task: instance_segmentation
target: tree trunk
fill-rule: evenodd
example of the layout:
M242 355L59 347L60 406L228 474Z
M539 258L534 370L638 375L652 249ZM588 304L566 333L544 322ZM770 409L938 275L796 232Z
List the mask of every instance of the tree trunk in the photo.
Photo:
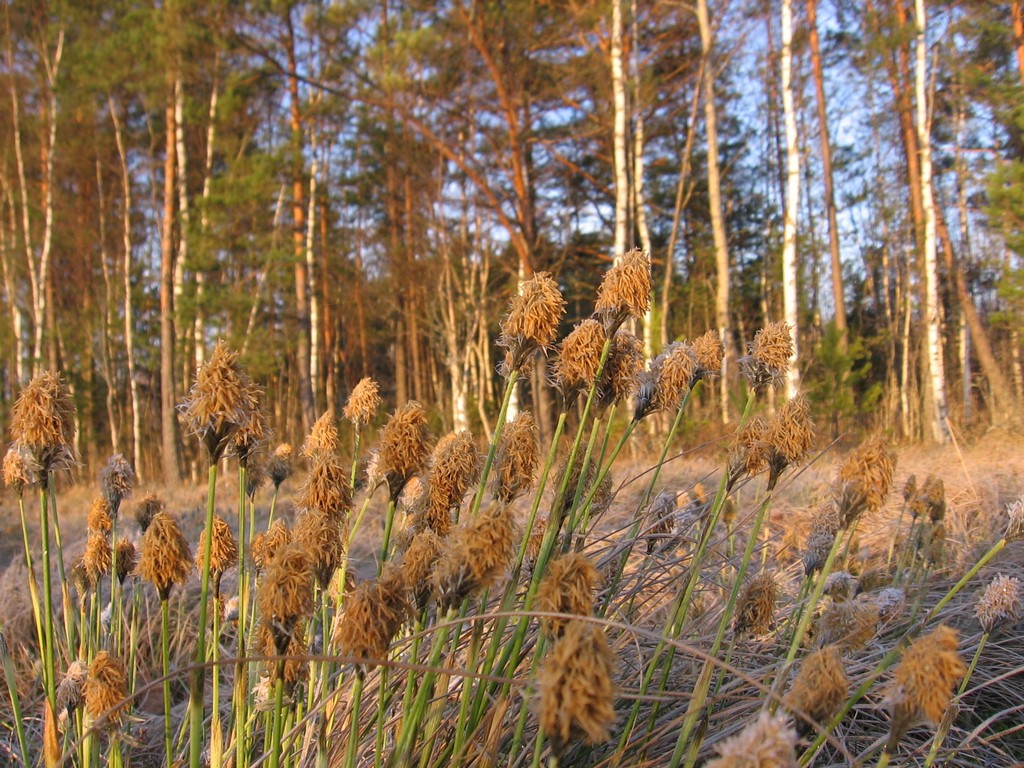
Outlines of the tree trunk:
M1019 0L1013 0L1011 4L1012 22L1014 37L1014 44L1020 79L1024 84L1024 8Z
M633 151L633 209L635 213L636 226L642 248L649 257L653 257L653 248L646 213L646 201L644 195L644 156L645 122L641 109L640 88L638 25L637 21L636 0L632 0L633 34L632 76L633 92L632 106L635 116ZM650 360L654 355L654 304L652 291L651 300L642 321L642 334L645 356ZM671 266L666 260L666 270ZM662 304L663 313L666 305Z
M792 15L791 0L782 0L781 13L782 48L781 53L781 83L785 121L787 184L784 219L783 250L783 287L785 320L790 327L793 339L793 354L790 358L787 369L787 398L792 399L797 395L800 385L798 361L799 339L799 299L797 287L798 272L796 246L800 180L800 161L792 81Z
M178 200L178 245L174 265L173 287L174 309L177 314L176 324L183 329L187 327L183 313L183 298L185 287L185 273L189 251L190 221L189 203L187 185L187 157L184 118L184 91L180 71L174 83L176 161L176 184ZM187 336L183 336L182 341L179 347L181 351L182 381L188 387L191 375L191 366L186 343Z
M915 82L917 131L921 165L921 192L924 217L924 264L926 301L925 305L928 365L933 411L930 415L930 429L935 442L944 443L949 440L948 416L942 343L940 310L938 298L938 277L936 253L936 218L932 191L931 164L930 123L926 98L926 13L924 0L915 0L915 19L917 28Z
M219 85L218 75L220 59L219 54L215 58L215 73L211 90L208 118L202 194L202 205L200 219L200 236L205 237L209 227L208 204L211 192ZM196 287L193 337L195 364L197 368L205 364L205 327L206 323L204 302L205 286L205 272L200 268L195 268Z
M622 0L612 0L612 23L610 47L614 119L613 130L613 146L615 193L615 233L614 248L612 256L616 264L625 253L627 248L628 228L629 183L627 165L627 122L623 59L623 33Z
M168 98L165 113L166 141L165 145L163 218L161 237L161 273L160 296L161 340L160 359L162 460L164 483L168 486L173 486L181 480L177 454L177 431L174 359L175 346L173 302L175 254L173 238L176 201L176 109L172 91Z
M145 472L143 467L141 447L141 408L138 389L138 377L134 349L134 335L132 323L134 316L131 281L132 245L131 213L132 203L131 178L121 125L112 99L108 99L108 104L115 131L115 137L120 163L124 198L122 204L122 233L124 254L123 265L123 309L126 352L129 380L130 404L132 415L132 431L133 463L139 482L143 482Z
M839 351L845 355L848 345L848 326L845 299L834 189L830 135L819 38L816 23L816 12L817 0L807 0L809 39L815 88L817 113L819 125L819 138L821 147L825 202L828 225L832 288L835 312L834 316L836 329L839 335Z
M285 12L286 32L286 52L288 68L288 86L290 106L290 127L292 134L293 243L297 331L296 347L299 402L302 416L302 430L307 433L316 420L315 407L311 377L310 345L311 329L309 293L309 278L305 255L305 195L302 118L300 105L292 12L290 8Z
M96 162L97 200L99 232L100 262L104 288L102 306L102 337L99 342L100 364L106 390L105 401L112 453L121 453L119 420L116 405L117 395L112 363L113 321L116 300L113 286L109 254L107 246L107 231L106 200L103 182L102 164L97 157Z
M696 6L702 46L706 133L707 139L708 186L711 222L716 258L716 270L717 276L715 310L717 330L725 349L720 380L720 400L722 424L730 423L728 389L728 368L733 355L729 321L729 256L724 223L718 153L717 122L714 83L714 68L711 61L712 42L707 0L697 0Z

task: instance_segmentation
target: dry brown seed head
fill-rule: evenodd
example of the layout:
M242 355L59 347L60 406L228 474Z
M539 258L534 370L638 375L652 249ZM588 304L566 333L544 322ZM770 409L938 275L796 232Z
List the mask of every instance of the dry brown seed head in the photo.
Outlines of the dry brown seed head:
M872 593L864 595L864 599L872 601L879 609L879 622L888 622L902 611L906 597L906 593L902 588L894 587L887 587Z
M197 370L195 380L188 395L180 407L189 430L199 436L207 450L211 463L219 459L237 430L249 421L251 410L258 407L251 384L237 362L239 354L229 349L225 342L221 341L216 346L208 361Z
M529 411L521 411L518 415L506 424L498 444L495 456L492 486L494 497L507 504L530 490L534 483L540 460L537 425Z
M739 635L745 634L760 635L769 631L779 590L775 577L769 573L761 573L746 584L740 593L736 606L736 613L733 630Z
M589 558L580 553L569 553L557 557L549 561L544 575L539 585L534 606L536 610L543 612L570 614L580 616L590 616L593 611L595 592L599 579L598 571ZM561 638L569 619L565 618L543 617L540 621L542 628L550 638Z
M4 457L3 466L4 484L15 492L20 499L23 495L25 486L31 485L39 475L40 467L36 464L35 459L27 447L19 441L15 441L10 447Z
M244 400L249 404L245 419L234 434L232 441L232 452L238 457L240 465L247 467L254 453L271 438L272 432L269 426L266 415L261 407L262 392L248 377L243 375L244 389Z
M943 479L934 475L929 475L922 488L920 495L930 519L932 523L939 523L944 519L947 507Z
M597 390L598 406L605 408L628 399L637 389L641 372L645 369L643 343L635 335L625 330L620 330L614 337Z
M84 686L87 678L89 667L84 660L76 660L70 664L64 678L56 690L56 705L59 722L63 724L71 717L82 703L84 696Z
M829 596L836 602L842 602L850 599L853 597L857 587L857 581L853 575L847 571L833 571L827 578L824 587L823 594Z
M11 417L11 433L15 440L27 447L35 463L44 473L64 468L72 461L75 432L75 405L66 384L58 373L45 372L32 379L24 389L13 407Z
M816 638L818 646L835 645L844 652L856 651L862 649L875 637L880 617L879 607L872 599L859 598L848 602L834 602L826 608L818 620Z
M975 612L984 632L990 633L999 626L1012 626L1018 620L1021 610L1020 580L1006 575L998 575L987 585L979 597L976 605Z
M137 478L133 467L122 454L118 453L110 457L100 474L100 485L102 494L109 504L113 515L117 514L121 502L126 498L130 497L135 485Z
M432 589L431 574L436 563L442 552L442 539L430 527L416 533L403 554L400 564L401 570L408 592L412 595L419 610L423 610L429 601Z
M840 467L833 494L838 504L843 520L844 527L848 527L863 513L873 513L882 507L891 487L896 465L896 454L888 448L880 435L875 435L864 442L850 453Z
M168 513L161 511L153 516L140 542L139 562L136 571L143 578L152 583L157 590L161 600L167 600L173 585L186 583L192 568L192 559L188 544L179 527L177 520Z
M1024 496L1010 504L1007 509L1008 519L1007 527L1004 537L1007 542L1024 541Z
M337 626L334 639L341 654L369 660L380 661L386 659L391 642L400 629L409 611L408 592L402 575L394 564L386 562L380 578L360 583L345 599L343 616Z
M828 722L847 698L849 690L849 679L842 661L841 651L837 646L829 645L811 653L804 660L786 698L786 704L795 714L802 713L823 724ZM806 732L810 730L807 723L798 720L803 727L798 730Z
M213 522L213 534L211 540L210 563L210 571L214 574L222 574L229 568L237 564L238 558L238 545L234 533L229 525L223 517L216 515ZM195 557L196 566L198 570L202 570L205 551L206 530L201 531Z
M806 459L814 439L814 427L810 417L810 405L804 396L799 396L785 403L769 424L766 440L769 446L769 456L770 476L769 487L773 488L779 476L786 468L798 465Z
M319 510L339 521L347 517L352 505L352 500L349 469L344 466L336 453L318 453L313 460L306 480L298 494L297 503L300 508Z
M268 460L261 451L255 455L248 457L247 464L245 470L245 480L246 484L245 491L250 500L253 500L257 492L266 482L268 478L267 471Z
M633 249L625 254L604 276L598 291L594 314L603 324L608 336L612 336L627 319L643 317L650 307L651 281L651 268L649 256L639 249Z
M119 541L116 548L116 564L117 576L120 583L123 584L126 579L137 567L139 555L133 542L126 537L122 537Z
M322 589L326 589L336 569L341 566L345 555L345 539L341 521L325 512L317 509L308 509L298 516L292 531L292 539L308 554L317 581Z
M450 433L441 438L435 447L431 458L428 482L428 503L431 508L447 513L450 509L459 507L470 486L478 479L481 470L482 460L472 433L466 430L455 433Z
M148 528L154 516L164 510L164 502L153 493L149 493L140 500L136 505L134 511L134 516L140 527L142 533L144 534Z
M611 727L615 722L613 677L614 671L614 657L602 630L591 623L579 620L572 620L566 623L564 634L549 652L542 663L538 678L540 693L540 724L556 754L560 754L571 741L578 738L593 746L609 740Z
M302 453L307 459L316 460L326 456L336 454L339 447L339 433L337 427L335 415L333 410L329 410L319 417L313 425L302 447Z
M258 625L259 641L262 653L267 656L280 656L285 657L282 680L286 691L291 691L295 685L306 680L308 676L309 666L305 657L308 651L305 628L302 621L294 627L287 639L287 644L282 651L278 649L276 636L272 628L262 622ZM271 660L266 663L266 673L272 682L276 682L280 667L276 660Z
M554 279L546 272L537 272L532 278L521 283L517 293L510 298L508 312L501 322L501 333L498 344L506 349L506 356L501 367L501 374L506 377L524 368L537 350L546 350L552 345L556 337L558 325L564 312L565 302Z
M767 711L761 711L755 720L744 728L739 734L724 741L716 747L719 757L707 762L704 768L797 768L795 749L798 738L796 731L792 728L787 718L781 714L772 715Z
M835 541L836 533L827 527L814 527L809 534L802 555L805 575L810 575L823 568Z
M86 598L93 586L90 581L84 560L84 558L79 558L74 564L71 571L70 580L74 587L83 606Z
M127 684L127 673L122 662L105 651L101 651L96 654L89 668L84 686L86 710L93 721L105 717L106 728L115 728L120 724L129 706Z
M887 697L892 713L888 748L891 753L908 729L918 723L938 726L951 701L955 686L966 672L966 666L957 652L958 633L945 625L939 625L934 631L917 639L903 652L900 663L895 669Z
M750 419L738 428L734 437L729 456L729 489L744 477L753 477L768 468L768 444L769 424L761 417L757 416Z
M281 443L277 447L267 463L266 470L276 490L292 474L293 468L293 449L291 445L287 443Z
M444 609L459 605L463 599L491 587L506 573L515 550L515 530L509 513L502 504L496 503L472 520L455 526L444 541L442 554L436 564L433 575L433 582L439 605Z
M112 518L110 505L106 498L102 497L98 497L93 500L90 506L87 516L87 526L89 530L99 533L108 533L112 528Z
M595 381L605 340L605 333L601 323L592 319L586 319L577 324L573 329L558 345L558 352L551 366L551 381L563 396L563 410L567 410L580 391L589 388Z
M371 378L364 376L355 386L351 392L343 411L343 415L359 430L365 428L373 419L382 402L379 393L379 385Z
M699 378L710 378L720 375L724 356L724 346L720 337L716 331L710 330L693 341L692 345L697 364L695 375Z
M279 654L284 654L295 630L301 620L309 617L313 607L313 577L311 559L301 543L293 542L277 549L267 562L257 595L258 606L264 623L272 630Z
M743 372L753 389L760 391L771 385L775 385L782 380L787 369L789 359L794 355L794 346L789 326L783 321L769 323L757 332L749 347L749 354L740 361Z
M652 371L656 373L655 409L673 411L679 408L694 379L697 368L697 362L692 347L687 343L675 342L667 345L660 355L652 362Z
M388 484L391 500L396 501L408 481L425 469L431 450L426 411L418 401L408 401L391 416L381 433L379 443L379 453L380 469Z
M111 548L105 534L90 530L87 537L87 542L83 558L88 579L94 588L101 576L110 574L112 565Z

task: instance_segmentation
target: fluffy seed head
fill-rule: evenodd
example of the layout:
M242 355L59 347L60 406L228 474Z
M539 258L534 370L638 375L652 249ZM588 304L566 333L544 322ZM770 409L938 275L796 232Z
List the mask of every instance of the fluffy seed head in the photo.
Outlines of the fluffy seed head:
M292 474L293 468L293 449L291 445L286 443L281 443L277 447L267 463L266 470L276 490Z
M309 509L298 515L292 533L292 538L307 554L311 562L313 572L321 588L326 589L336 569L341 566L345 553L345 545L342 521L318 509Z
M164 510L164 504L162 500L153 493L149 493L140 500L136 505L134 511L134 516L143 534L146 532L154 516Z
M402 576L391 563L386 563L380 578L362 582L347 597L344 603L344 612L336 630L334 639L341 654L369 660L385 660L392 640L401 628L409 609L408 596Z
M1006 575L998 575L985 588L979 597L976 605L975 612L984 632L990 633L999 626L1010 626L1016 623L1021 611L1020 580Z
M955 686L966 672L966 666L957 652L958 633L944 624L929 633L917 639L903 652L900 663L894 670L892 683L887 695L892 715L888 747L892 753L907 730L920 722L937 727L950 704Z
M593 613L595 587L599 580L599 573L589 558L580 553L567 553L551 560L539 585L534 606L537 611L587 616ZM542 628L549 637L558 638L563 635L569 619L563 618L543 617L540 621Z
M277 549L267 563L257 594L258 605L263 621L272 631L279 654L284 654L293 635L301 620L309 617L313 607L313 589L311 560L304 547L298 543L291 543Z
M779 477L785 469L802 463L806 458L814 439L814 428L810 416L810 405L804 396L799 396L785 403L770 423L766 437L770 473L769 480L769 489L774 488Z
M250 500L254 499L256 492L267 482L267 466L268 460L262 453L258 453L249 457L245 469L245 479L246 483L245 492Z
M639 377L645 366L643 343L633 334L625 330L620 330L614 337L597 390L597 402L600 407L605 408L625 400L632 396L639 385Z
M590 387L596 379L605 340L605 330L599 321L591 319L586 319L577 324L558 346L558 353L553 362L551 372L552 382L562 395L563 410L567 410L575 400L579 392Z
M1006 542L1024 541L1024 496L1010 504L1007 509L1008 517L1008 521L1005 536Z
M495 497L502 502L508 504L531 489L534 483L540 459L537 425L529 411L521 411L517 416L506 424L497 447L493 470L492 489Z
M755 720L744 728L738 735L726 740L716 747L720 756L706 763L705 768L796 768L797 764L795 749L798 737L787 718L781 714L773 715L766 711L762 711Z
M127 673L122 662L105 651L99 651L90 665L84 686L86 710L93 721L105 717L107 728L117 727L121 722L129 706L127 700Z
M849 454L839 469L833 494L838 504L843 521L846 528L863 513L873 513L882 507L891 487L896 465L896 454L888 448L880 435L875 435L867 440Z
M804 565L805 575L810 575L823 568L835 541L836 533L824 527L814 527L810 532L804 547L802 558Z
M459 507L468 489L478 479L481 469L481 457L472 434L468 430L455 433L449 433L440 439L434 449L431 459L428 480L428 503L431 508L447 513L450 509Z
M365 428L374 417L381 404L381 399L379 395L379 386L374 380L368 377L363 377L355 386L351 392L343 411L343 415L359 430Z
M571 740L579 738L589 745L596 745L609 740L611 726L615 723L613 678L614 658L603 632L591 623L579 620L571 620L565 626L564 633L544 659L538 677L540 693L540 724L556 753L561 753Z
M266 415L261 406L262 394L260 390L248 377L243 375L244 390L243 399L249 406L246 412L246 418L233 435L231 448L233 453L238 459L241 466L247 467L256 451L270 439L272 432L269 426Z
M83 558L88 579L94 588L101 576L110 574L112 565L111 547L107 537L102 533L90 530L87 537L87 542Z
M3 461L3 473L5 486L10 488L17 494L19 498L23 496L25 486L31 485L40 472L33 456L27 447L19 441L15 441L7 451Z
M734 630L738 634L762 635L769 631L779 590L775 577L769 573L761 573L746 584L740 593L737 603Z
M749 346L749 354L740 359L741 369L751 387L759 392L782 381L790 359L795 351L789 327L784 321L768 323L768 324L757 332Z
M207 450L211 463L219 460L236 432L251 419L251 411L258 407L257 391L242 371L238 363L239 353L229 349L225 342L221 341L216 346L208 361L197 370L195 381L180 408L190 431L199 436Z
M186 582L192 569L192 559L188 544L179 527L177 520L168 513L161 511L154 515L141 539L139 561L137 572L143 578L151 582L157 590L161 600L167 599L174 584L182 584Z
M82 703L84 695L84 688L88 673L89 667L85 661L77 660L70 664L64 678L56 690L56 706L59 721L63 724L71 717Z
M673 411L678 408L693 382L697 368L697 362L691 345L680 342L669 343L652 364L652 371L656 373L655 409Z
M250 557L257 572L262 572L278 549L290 543L292 538L291 533L286 523L280 518L272 523L268 531L258 533L253 536L250 549Z
M901 612L905 604L906 594L903 589L896 587L887 587L864 596L877 606L879 611L879 621L886 622L892 619ZM861 583L863 589L865 579L862 575Z
M136 548L133 542L126 537L122 537L119 541L116 548L116 564L117 576L120 583L123 584L126 579L137 567L139 556Z
M100 485L102 494L109 504L112 514L117 514L121 501L131 496L137 479L135 472L132 466L121 453L113 454L100 472Z
M768 444L769 426L767 421L761 417L753 417L737 429L729 454L729 476L728 485L730 489L743 477L753 477L768 468Z
M213 523L213 533L211 539L210 564L210 571L214 574L222 574L229 568L237 564L238 558L238 545L231 527L221 515L215 515ZM201 531L195 557L197 569L201 571L203 564L206 534L205 530Z
M277 644L277 638L273 629L260 621L258 640L265 656L285 656L282 679L286 690L291 691L295 685L306 680L308 676L308 665L304 657L308 650L305 630L301 622L295 626L287 639L287 644L284 650L279 650ZM276 661L269 661L266 666L267 674L271 682L276 682L278 674L281 669Z
M849 691L849 678L843 665L840 647L829 645L812 653L805 658L786 698L787 705L792 711L804 713L820 723L827 723L846 699ZM806 723L802 723L804 731L808 730Z
M430 598L432 589L431 576L434 567L442 553L442 540L437 533L429 528L416 532L400 561L401 572L408 591L415 601L416 607L420 610L425 608Z
M352 500L349 470L343 466L341 460L335 452L318 453L312 462L306 481L300 489L297 498L297 505L301 508L320 511L340 521L347 516L351 508Z
M903 497L905 502L910 503L918 494L916 474L912 474L906 479L903 490Z
M381 432L378 451L380 470L388 484L391 500L396 502L409 479L423 471L426 466L430 453L430 437L427 424L427 413L418 401L409 401L398 409L390 418Z
M827 577L822 594L832 597L835 602L842 602L851 599L856 591L857 583L855 577L847 571L834 571Z
M325 456L337 453L339 446L339 433L337 428L335 415L333 411L329 410L319 417L313 425L302 447L302 453L307 459L317 460Z
M99 533L108 533L112 527L111 506L105 497L98 497L93 500L90 506L87 516L87 526L89 530Z
M11 433L15 440L25 446L42 472L49 472L66 467L72 461L75 432L75 405L66 384L58 373L45 372L32 379L22 392L12 409L11 422Z
M651 283L651 269L649 255L638 249L634 249L625 254L604 276L598 291L594 314L603 324L610 338L628 318L641 318L648 310L650 305Z
M818 620L816 638L820 646L834 645L844 652L850 652L862 649L872 640L876 633L880 614L878 606L873 600L859 598L851 601L834 602L826 609Z
M724 358L724 346L720 337L715 331L710 330L692 342L693 352L697 362L696 373L697 378L713 378L721 373L722 362Z
M932 523L939 523L944 519L947 508L943 478L929 474L922 488L920 495L926 511Z
M459 605L464 598L489 588L504 575L514 554L515 544L515 532L511 517L502 504L497 503L481 513L474 519L454 527L444 542L442 553L435 566L433 577L434 588L440 607L445 608Z
M564 312L565 302L554 279L546 272L537 272L532 278L521 283L518 292L510 298L508 312L501 322L501 333L498 344L506 349L506 356L501 367L501 374L506 377L524 368L537 350L547 350L556 338L558 325Z

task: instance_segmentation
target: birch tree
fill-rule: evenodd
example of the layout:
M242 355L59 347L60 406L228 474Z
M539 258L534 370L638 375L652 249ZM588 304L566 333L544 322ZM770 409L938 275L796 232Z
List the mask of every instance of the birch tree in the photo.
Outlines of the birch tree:
M800 162L792 79L792 50L793 28L791 0L782 0L781 11L781 83L785 125L786 155L786 190L783 237L783 293L785 322L789 325L793 339L793 354L789 359L786 384L787 396L790 400L797 395L800 385L800 377L798 365L799 335L799 325L798 270L796 246L800 180Z

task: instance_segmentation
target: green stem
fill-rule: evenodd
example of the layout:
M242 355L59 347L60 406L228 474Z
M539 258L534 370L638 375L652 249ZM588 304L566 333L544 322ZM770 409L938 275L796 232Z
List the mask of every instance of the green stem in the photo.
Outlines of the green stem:
M283 722L282 713L284 707L283 702L283 683L285 664L285 658L280 658L277 663L277 674L275 684L275 705L273 715L270 768L279 768L280 762L283 730L282 726Z
M161 599L161 641L163 684L163 695L165 738L165 762L166 768L173 768L172 725L170 682L169 627L169 610L168 599Z
M395 499L390 499L388 505L382 542L381 553L377 567L377 575L380 576L385 562L387 561L389 551L394 519L396 513L397 503Z
M206 643L211 553L217 473L217 461L210 461L208 475L208 492L201 580L199 627L195 660L190 689L189 712L190 730L189 728L190 768L199 768L204 744L204 693L206 677Z
M54 541L57 551L58 573L60 577L65 636L69 656L77 644L77 630L75 618L75 613L71 608L71 601L68 581L65 570L60 523L57 506L57 499L54 474L50 471L47 475L47 488L50 499L51 516L54 530Z
M349 728L349 738L346 751L345 768L356 768L359 742L359 715L364 681L362 674L356 674L353 686Z
M43 672L46 695L52 711L56 713L55 694L54 633L53 620L53 609L50 562L49 512L46 483L40 485L39 493L42 552L44 615L44 636L43 657L44 665Z
M499 442L504 429L508 409L513 391L518 378L518 372L514 371L508 377L493 436L490 443L476 492L471 508L471 518L475 518L479 511L484 496L487 483Z

